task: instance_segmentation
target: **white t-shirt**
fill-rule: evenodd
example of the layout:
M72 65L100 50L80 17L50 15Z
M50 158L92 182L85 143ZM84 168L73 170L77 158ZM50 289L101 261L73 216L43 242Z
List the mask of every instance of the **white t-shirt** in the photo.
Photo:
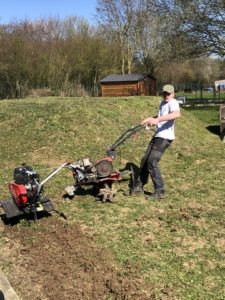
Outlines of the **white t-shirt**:
M175 135L174 126L175 120L171 120L167 121L163 121L158 123L154 137L160 137L166 139L173 140L175 139ZM163 116L175 111L180 111L180 109L179 104L177 100L173 98L168 102L167 102L163 100L161 101L159 110L158 117Z

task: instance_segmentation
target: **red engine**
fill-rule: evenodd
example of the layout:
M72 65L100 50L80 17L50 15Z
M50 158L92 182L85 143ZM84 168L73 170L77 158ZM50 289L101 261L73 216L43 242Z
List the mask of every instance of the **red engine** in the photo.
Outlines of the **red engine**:
M22 184L18 184L13 181L9 183L9 190L14 200L18 206L18 207L22 207L26 206L26 205L28 201L28 196L26 187Z
M31 166L22 165L22 166L15 168L14 173L13 181L9 183L9 190L14 200L18 207L23 207L32 202L36 200L39 184L39 174L30 167Z
M33 214L35 220L37 220L37 213L43 211L47 213L55 210L49 198L44 195L44 191L43 186L45 182L46 182L68 164L66 162L59 167L48 175L41 183L40 181L39 174L35 171L31 167L24 164L14 169L14 173L13 180L8 185L11 196L10 198L4 200L0 200L0 205L4 211L6 219L10 219L16 217Z

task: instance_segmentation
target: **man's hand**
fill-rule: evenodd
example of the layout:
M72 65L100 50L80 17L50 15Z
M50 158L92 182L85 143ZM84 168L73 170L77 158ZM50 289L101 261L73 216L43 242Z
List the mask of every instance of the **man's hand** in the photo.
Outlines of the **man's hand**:
M149 118L144 119L141 123L143 126L145 124L149 126L150 124L150 126L157 125L159 121L158 122L158 118L149 117Z
M170 120L174 120L180 117L181 115L180 111L174 111L170 113L169 114L158 117L151 117L144 119L141 123L142 125L146 124L150 126L157 125L158 125L159 122L169 121Z

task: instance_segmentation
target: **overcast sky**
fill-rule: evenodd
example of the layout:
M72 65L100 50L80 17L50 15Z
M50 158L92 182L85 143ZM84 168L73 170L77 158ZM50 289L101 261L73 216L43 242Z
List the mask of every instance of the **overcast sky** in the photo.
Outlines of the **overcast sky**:
M95 13L96 0L0 0L0 23L3 24L9 23L13 21L20 21L26 19L33 20L38 19L42 17L58 17L63 19L69 16L77 16L86 18L90 23L94 23L94 18L93 16Z

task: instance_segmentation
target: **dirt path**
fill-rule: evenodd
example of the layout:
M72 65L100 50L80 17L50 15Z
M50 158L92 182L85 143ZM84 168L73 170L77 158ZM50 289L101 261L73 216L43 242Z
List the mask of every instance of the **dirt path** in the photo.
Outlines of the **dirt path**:
M1 250L2 254L1 263L6 262L10 264L10 272L6 275L22 300L31 299L36 300L59 299L94 300L129 299L142 300L151 298L145 296L140 290L142 286L142 279L131 270L129 274L123 277L115 263L113 256L105 250L99 248L92 237L88 236L76 225L72 225L54 216L48 218L44 218L39 221L38 225L32 226L4 226L3 234L5 242Z

